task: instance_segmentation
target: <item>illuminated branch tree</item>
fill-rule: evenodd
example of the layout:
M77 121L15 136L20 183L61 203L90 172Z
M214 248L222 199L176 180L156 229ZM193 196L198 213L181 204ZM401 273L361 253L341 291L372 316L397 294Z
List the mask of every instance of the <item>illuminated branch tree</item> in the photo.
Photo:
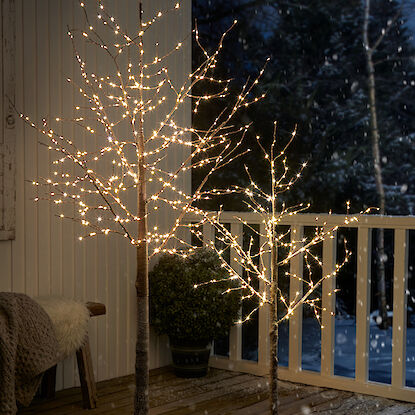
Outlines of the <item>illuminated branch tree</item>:
M239 283L236 288L229 288L227 292L237 289L242 291L242 300L256 299L256 307L241 317L239 324L246 322L261 307L268 305L271 325L270 336L270 409L272 414L278 414L277 402L278 396L277 378L278 360L278 332L279 324L289 319L298 308L307 305L312 309L317 320L321 323L321 299L315 297L324 280L335 277L342 267L349 261L350 253L345 246L345 259L334 267L333 271L316 279L313 274L316 266L323 267L320 258L314 253L312 248L326 239L335 237L337 227L317 227L312 237L308 238L291 235L291 231L282 231L280 226L284 219L305 210L310 206L301 204L289 208L279 201L279 196L284 192L289 191L301 175L302 170L306 167L305 162L298 172L293 174L288 170L285 153L295 135L293 132L291 140L281 152L276 150L276 125L275 123L274 138L270 151L266 150L258 140L258 144L269 167L271 182L270 191L265 191L256 184L247 168L250 184L244 192L247 197L246 203L250 210L260 216L265 230L261 232L253 227L249 230L261 241L258 252L254 250L254 236L251 237L248 248L229 231L225 224L221 223L221 212L213 216L206 216L205 220L215 227L221 247L219 249L213 240L208 246L220 256L223 267L229 272L229 279ZM304 292L298 292L295 298L289 299L284 292L278 277L278 268L283 267L297 255L302 255L306 266L305 277L287 272L285 274L286 279L299 279L306 288ZM226 260L224 253L227 249L232 249L232 258L244 272L239 275ZM345 223L357 222L357 217L348 217ZM278 257L278 250L289 252L282 258ZM243 225L249 226L244 219L238 218ZM200 231L194 229L196 236L201 237ZM288 236L290 236L290 242L286 242Z
M221 190L205 192L204 188L210 176L242 154L239 146L249 126L238 128L232 126L232 121L238 111L259 99L252 97L252 89L259 79L246 83L236 98L227 98L227 104L218 114L208 129L202 131L180 124L179 108L194 100L194 111L206 102L227 97L229 80L214 79L214 70L226 33L222 37L216 50L209 54L199 43L197 29L194 30L195 37L205 56L205 60L184 78L184 84L176 85L169 69L170 56L181 49L185 40L174 45L173 49L159 57L156 45L146 43L148 31L160 21L167 11L161 11L148 21L143 18L142 2L138 2L138 30L131 35L106 8L101 0L89 3L79 2L86 22L83 30L68 30L80 72L80 79L68 79L79 93L81 103L75 107L77 115L74 119L56 118L37 124L21 113L24 120L48 139L47 147L56 157L53 162L56 169L50 178L39 178L32 183L41 189L36 201L44 199L54 202L58 208L66 202L74 205L74 215L67 215L61 208L59 218L77 221L85 228L85 232L79 236L80 240L117 234L129 240L137 258L136 294L137 298L137 317L135 414L148 414L148 359L149 337L148 306L148 260L160 252L174 254L185 247L188 251L193 249L184 231L189 228L181 222L188 212L204 220L206 214L194 203L207 194L221 194ZM88 60L78 51L79 37L97 50L113 67L113 73L96 73L90 69ZM207 175L193 192L183 187L183 177L198 168L206 169ZM173 225L168 229L149 228L148 224L153 216L166 215L167 208ZM75 132L73 136L60 134L59 123L72 123ZM197 84L205 84L210 92L196 96L191 93ZM155 124L150 117L155 113L161 121ZM171 13L180 8L179 4L172 3ZM153 56L148 56L149 46L153 48ZM177 154L186 154L177 163ZM82 133L92 140L81 140ZM90 141L99 143L95 149Z

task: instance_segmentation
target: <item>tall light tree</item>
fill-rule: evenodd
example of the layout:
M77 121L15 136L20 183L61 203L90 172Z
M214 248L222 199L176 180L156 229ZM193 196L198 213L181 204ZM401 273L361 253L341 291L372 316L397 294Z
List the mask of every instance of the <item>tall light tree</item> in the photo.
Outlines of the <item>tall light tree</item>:
M243 153L239 147L249 126L233 127L233 119L239 111L260 99L253 97L252 88L258 82L258 78L246 83L236 97L228 97L229 80L216 79L214 71L226 34L222 36L216 49L209 53L199 42L198 31L194 30L195 40L203 52L205 59L189 73L185 74L183 83L177 85L174 72L171 68L173 58L192 37L190 32L186 38L163 48L153 38L166 13L177 13L181 5L172 1L168 10L160 10L148 17L140 0L133 11L137 18L133 33L110 12L101 0L79 2L84 18L84 28L68 29L80 75L68 80L79 94L75 118L50 117L39 123L31 121L27 115L21 114L23 120L46 137L49 150L55 155L53 164L56 168L51 177L39 178L32 183L39 189L36 201L47 200L55 203L61 219L75 220L86 229L78 239L101 238L115 233L127 239L136 251L137 266L136 283L136 349L134 414L147 415L149 408L149 327L148 304L148 263L151 258L160 253L175 254L184 247L191 251L189 227L183 220L189 212L204 221L205 214L195 203L202 198L233 191L232 189L206 189L208 179ZM209 127L203 130L192 128L180 112L183 105L194 105L193 112L213 99L225 102ZM96 48L98 62L107 62L94 71L93 66L81 52L80 39L86 42L86 48ZM186 184L187 177L198 168L207 168L205 177L192 192ZM172 224L167 228L148 225L157 223L160 216L170 218ZM73 137L61 133L60 123L73 124ZM73 215L65 214L61 208L66 203L74 204ZM209 93L194 93L198 84L207 86ZM113 69L108 72L108 61ZM86 140L80 138L85 132Z

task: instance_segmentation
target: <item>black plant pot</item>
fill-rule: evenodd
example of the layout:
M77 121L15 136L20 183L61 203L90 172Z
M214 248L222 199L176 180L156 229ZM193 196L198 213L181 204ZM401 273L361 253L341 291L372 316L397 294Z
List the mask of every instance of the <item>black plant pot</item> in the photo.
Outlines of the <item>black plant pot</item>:
M186 378L191 378L202 377L206 375L208 371L208 364L211 348L211 344L194 345L172 344L171 342L170 347L172 355L173 366L176 376Z

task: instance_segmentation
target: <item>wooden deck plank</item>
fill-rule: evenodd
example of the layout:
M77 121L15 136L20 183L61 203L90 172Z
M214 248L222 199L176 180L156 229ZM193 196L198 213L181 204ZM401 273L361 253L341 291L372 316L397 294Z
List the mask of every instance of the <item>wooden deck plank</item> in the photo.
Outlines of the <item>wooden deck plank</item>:
M410 404L403 404L387 399L355 394L350 394L350 396L343 396L326 404L315 407L312 413L328 415L345 414L351 415L372 414L378 415L379 412L384 411L382 415L388 415L393 412L395 407L405 406L408 412L403 412L407 415L415 412L414 405ZM340 397L343 392L339 392Z
M182 378L176 377L173 373L173 378L166 380L161 380L153 384L151 388L151 392L153 399L160 395L182 391L184 389L188 389L189 385L189 379ZM192 380L192 387L220 381L230 378L234 377L236 375L231 372L214 369L209 371L208 375L204 378L196 378Z
M257 415L264 412L269 411L269 402L267 398L265 398L265 399L261 401L237 410L235 411L227 412L226 415Z
M341 406L343 402L353 395L353 393L349 392L339 391L335 391L336 395L334 399L331 399L324 402L318 404L314 406L313 411L314 412L316 413L329 414L333 409Z
M70 388L57 393L56 399L44 401L34 401L31 406L20 411L25 414L52 413L65 406L78 405L82 408L82 396L79 388ZM133 384L134 380L132 376L126 376L124 377L118 378L101 382L98 383L98 390L99 402L101 402L102 397L110 395L116 391L123 390L127 384ZM85 413L93 413L88 411Z
M415 412L415 408L412 410L408 410L408 407L403 405L395 405L383 409L375 414L378 415L404 415L414 414Z
M164 398L165 403L161 405L153 406L151 413L153 415L167 414L171 415L179 413L183 415L191 413L187 408L191 408L203 403L211 399L218 399L225 394L236 392L242 388L248 387L253 383L257 382L257 379L253 379L252 375L241 375L212 384L207 384L206 387L190 387L183 393L165 397Z
M267 415L269 411L267 379L262 377L234 372L212 369L205 378L185 379L175 377L171 368L163 368L150 372L150 415L229 415ZM302 385L281 381L279 385L279 406L281 415L304 414L302 413L333 415L347 414L354 415L415 415L415 406L386 399L366 396L323 388ZM89 411L82 408L82 396L79 387L57 392L55 399L46 401L36 401L28 408L18 411L19 415L35 414L42 415L129 415L133 414L134 377L132 375L97 383L98 407Z
M279 393L279 408L281 413L284 414L284 411L290 411L292 406L298 403L308 399L312 396L320 394L324 389L311 387L294 387L285 388L280 386ZM251 405L247 405L239 409L237 409L233 412L229 412L229 414L242 415L257 415L269 412L269 403L267 393L261 401Z
M220 393L213 394L206 399L206 396L191 402L185 405L181 404L181 408L176 410L167 412L166 415L203 415L207 413L210 415L223 415L225 411L232 409L234 410L241 406L246 398L249 397L255 399L255 402L250 402L253 403L258 402L258 399L267 399L266 387L266 383L265 379L250 379L250 380L221 389Z
M280 407L280 411L281 415L293 415L307 413L311 413L313 407L317 406L319 404L327 402L326 401L336 399L334 394L331 399L325 397L320 393L317 392L309 396L302 399L295 400L288 404Z

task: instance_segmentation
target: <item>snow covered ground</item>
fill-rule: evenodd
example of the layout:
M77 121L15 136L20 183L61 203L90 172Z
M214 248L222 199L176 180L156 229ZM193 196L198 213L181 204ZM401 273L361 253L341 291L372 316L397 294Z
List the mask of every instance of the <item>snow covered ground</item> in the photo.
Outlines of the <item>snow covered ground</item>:
M380 330L372 318L371 318L369 344L369 380L378 382L391 383L392 341L392 327L387 330ZM356 321L353 317L335 319L335 349L334 372L336 376L355 377ZM320 354L321 344L321 330L318 322L312 318L303 320L302 365L303 369L319 372L321 367L321 358ZM406 386L415 387L415 318L414 314L411 318L412 327L407 327L406 364ZM279 355L280 365L288 366L288 324L282 324L279 330ZM257 350L252 352L252 360L257 360Z

